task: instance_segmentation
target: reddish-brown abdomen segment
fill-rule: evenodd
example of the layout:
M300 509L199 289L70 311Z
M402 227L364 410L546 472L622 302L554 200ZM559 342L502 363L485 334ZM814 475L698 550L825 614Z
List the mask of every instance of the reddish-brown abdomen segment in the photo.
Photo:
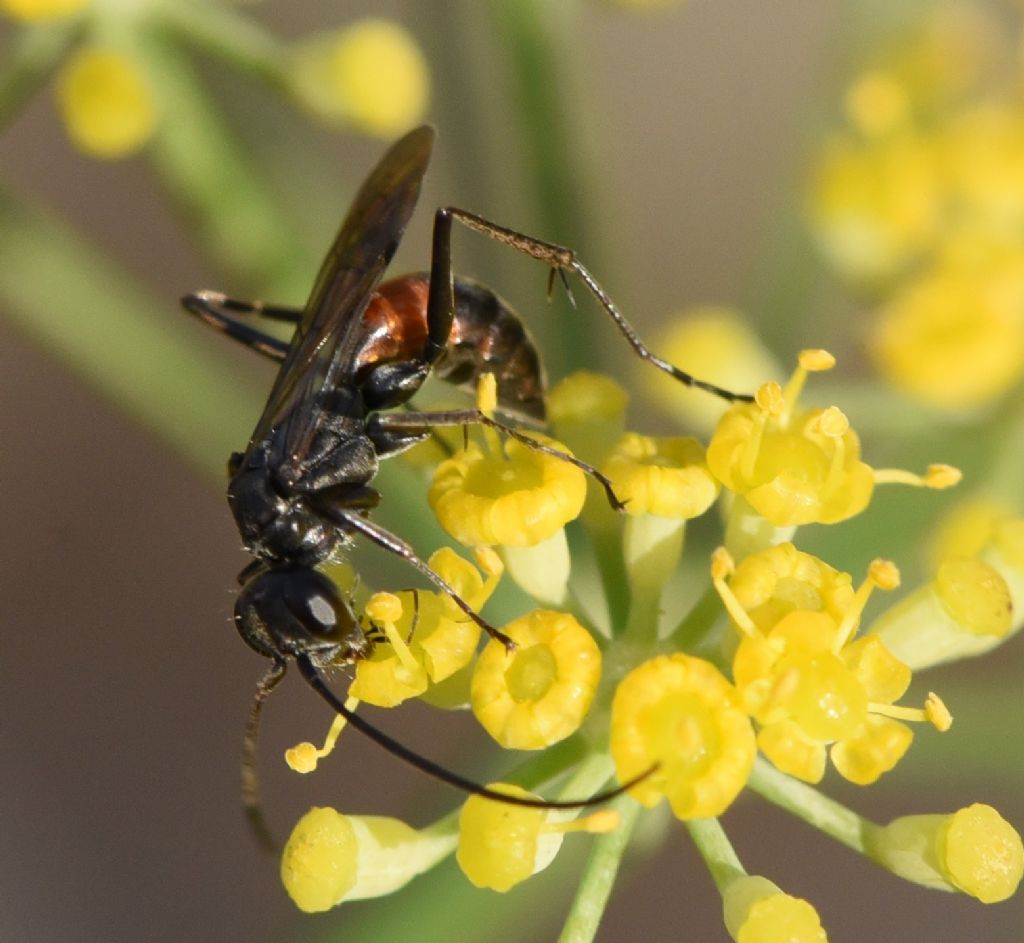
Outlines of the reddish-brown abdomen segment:
M515 312L492 291L472 281L456 278L455 283L455 310L448 345L434 366L434 376L458 386L473 390L480 375L489 371L496 377L499 408L505 413L540 421L545 418L543 373L535 345ZM361 336L365 338L356 360L357 375L368 366L384 362L419 359L423 357L427 339L427 302L429 282L426 272L403 276L381 284L372 297L363 316Z

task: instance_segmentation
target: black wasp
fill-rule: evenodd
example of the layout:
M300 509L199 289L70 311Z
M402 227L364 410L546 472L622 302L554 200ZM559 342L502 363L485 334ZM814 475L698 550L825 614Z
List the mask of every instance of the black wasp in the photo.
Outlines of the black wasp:
M443 412L387 411L405 405L430 375L470 388L484 371L496 376L500 411L513 417L544 420L543 381L538 354L516 314L489 289L453 276L450 245L453 220L535 258L563 277L574 272L607 312L639 356L683 382L731 400L748 399L697 380L651 353L595 280L569 249L530 238L460 209L445 207L435 212L430 271L381 282L415 207L435 136L431 127L420 127L394 144L362 185L322 265L307 303L302 310L238 301L208 290L185 296L183 306L204 321L281 364L266 405L244 452L230 456L228 499L245 546L255 559L240 574L233 621L246 644L273 662L260 682L250 711L243 760L243 802L262 832L255 773L256 740L261 706L293 658L306 682L339 714L390 751L454 786L507 803L545 807L577 807L606 800L622 788L577 803L519 799L490 791L418 755L349 710L325 683L322 670L366 657L372 645L345 595L315 567L339 553L357 533L406 560L446 593L491 636L512 644L469 607L404 541L367 517L382 497L371 485L380 461L404 451L441 426L487 423L538 448L543 448L514 429L473 409ZM250 314L296 324L291 343L283 343L239 319ZM584 463L559 453L601 481L612 503L617 504L609 482Z

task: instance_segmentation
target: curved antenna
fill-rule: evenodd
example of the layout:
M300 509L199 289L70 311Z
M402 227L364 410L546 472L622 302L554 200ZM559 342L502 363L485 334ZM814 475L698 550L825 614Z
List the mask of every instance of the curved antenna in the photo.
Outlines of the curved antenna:
M259 792L257 765L257 749L259 728L263 705L272 691L286 674L286 661L275 659L272 665L258 683L255 696L251 704L244 734L241 771L242 775L242 801L247 820L258 841L268 853L277 854L282 848L274 837L264 815Z
M348 708L327 685L317 669L307 657L298 657L296 661L300 672L308 683L335 712L343 716L348 722L389 752L424 772L464 792L509 805L543 809L578 809L604 803L621 795L647 778L657 769L657 764L623 785L581 800L549 800L512 796L488 788L451 771L405 746Z

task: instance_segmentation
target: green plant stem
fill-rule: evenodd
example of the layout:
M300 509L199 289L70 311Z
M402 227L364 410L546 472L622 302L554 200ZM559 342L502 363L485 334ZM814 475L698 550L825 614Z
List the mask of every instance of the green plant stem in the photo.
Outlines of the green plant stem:
M76 18L50 25L24 28L20 30L0 70L0 128L5 128L26 102L52 75L67 52L82 32L82 21Z
M714 586L709 584L695 603L668 637L667 641L672 650L678 650L690 653L697 651L715 628L721 618L723 611L722 603Z
M810 786L780 772L759 756L755 762L748 784L750 788L772 803L786 810L850 848L866 855L871 834L878 826Z
M584 101L574 77L574 53L566 39L577 34L572 19L577 7L567 0L554 4L545 0L493 0L488 6L496 35L501 37L509 56L512 81L518 103L520 132L517 139L521 146L529 180L533 182L540 232L544 237L570 246L593 269L604 273L596 237L586 224L593 207L592 168L597 162L588 152L587 137L579 126L578 107L566 103ZM579 317L561 302L548 320L550 348L545 350L545 360L555 376L599 362L591 331L579 331Z
M620 815L620 824L616 830L596 838L581 881L559 939L559 943L588 943L594 939L604 912L625 851L637 821L641 807L636 801L627 796L622 796L611 805Z
M685 824L720 893L736 878L744 876L746 872L741 863L719 820L715 818L690 820Z
M250 18L239 16L229 8L218 4L188 0L162 0L154 9L160 23L186 42L223 60L233 67L246 71L275 88L285 90L288 86L287 56L284 45Z
M83 241L63 223L0 190L0 294L6 314L25 333L63 361L123 411L159 434L195 467L222 480L224 456L241 441L249 423L254 422L262 397L225 373L217 358L217 351L173 309L170 297L164 304L151 297L125 271Z
M158 133L146 152L157 174L176 204L182 209L205 250L224 271L226 279L240 290L254 291L273 301L303 301L315 270L315 259L307 252L292 223L234 135L230 131L223 116L213 106L186 59L172 44L151 36L147 40L147 61L160 86L163 115Z

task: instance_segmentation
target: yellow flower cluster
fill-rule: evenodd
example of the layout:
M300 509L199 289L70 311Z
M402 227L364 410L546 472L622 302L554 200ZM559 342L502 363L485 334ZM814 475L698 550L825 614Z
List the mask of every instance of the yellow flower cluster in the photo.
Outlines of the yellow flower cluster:
M834 134L819 157L808 190L808 217L824 254L840 275L869 293L877 313L868 347L880 371L899 389L942 410L963 411L986 404L1012 388L1024 373L1024 122L1014 61L999 31L978 4L939 4L916 30L873 61L851 84L846 95L846 127Z
M183 75L152 54L152 34L199 39L200 44L223 56L228 64L262 76L319 119L339 123L375 137L390 138L422 122L430 100L430 79L426 59L414 37L396 21L370 17L335 30L320 32L286 47L253 23L211 4L208 11L200 3L180 18L157 4L133 4L130 9L112 13L109 5L83 0L0 0L0 13L38 29L64 30L69 23L82 24L68 59L56 69L55 95L58 111L73 145L86 155L107 160L127 157L142 151L159 132L166 112L180 112L175 101ZM194 122L182 122L182 128L194 135ZM37 69L40 80L50 74L48 69Z

